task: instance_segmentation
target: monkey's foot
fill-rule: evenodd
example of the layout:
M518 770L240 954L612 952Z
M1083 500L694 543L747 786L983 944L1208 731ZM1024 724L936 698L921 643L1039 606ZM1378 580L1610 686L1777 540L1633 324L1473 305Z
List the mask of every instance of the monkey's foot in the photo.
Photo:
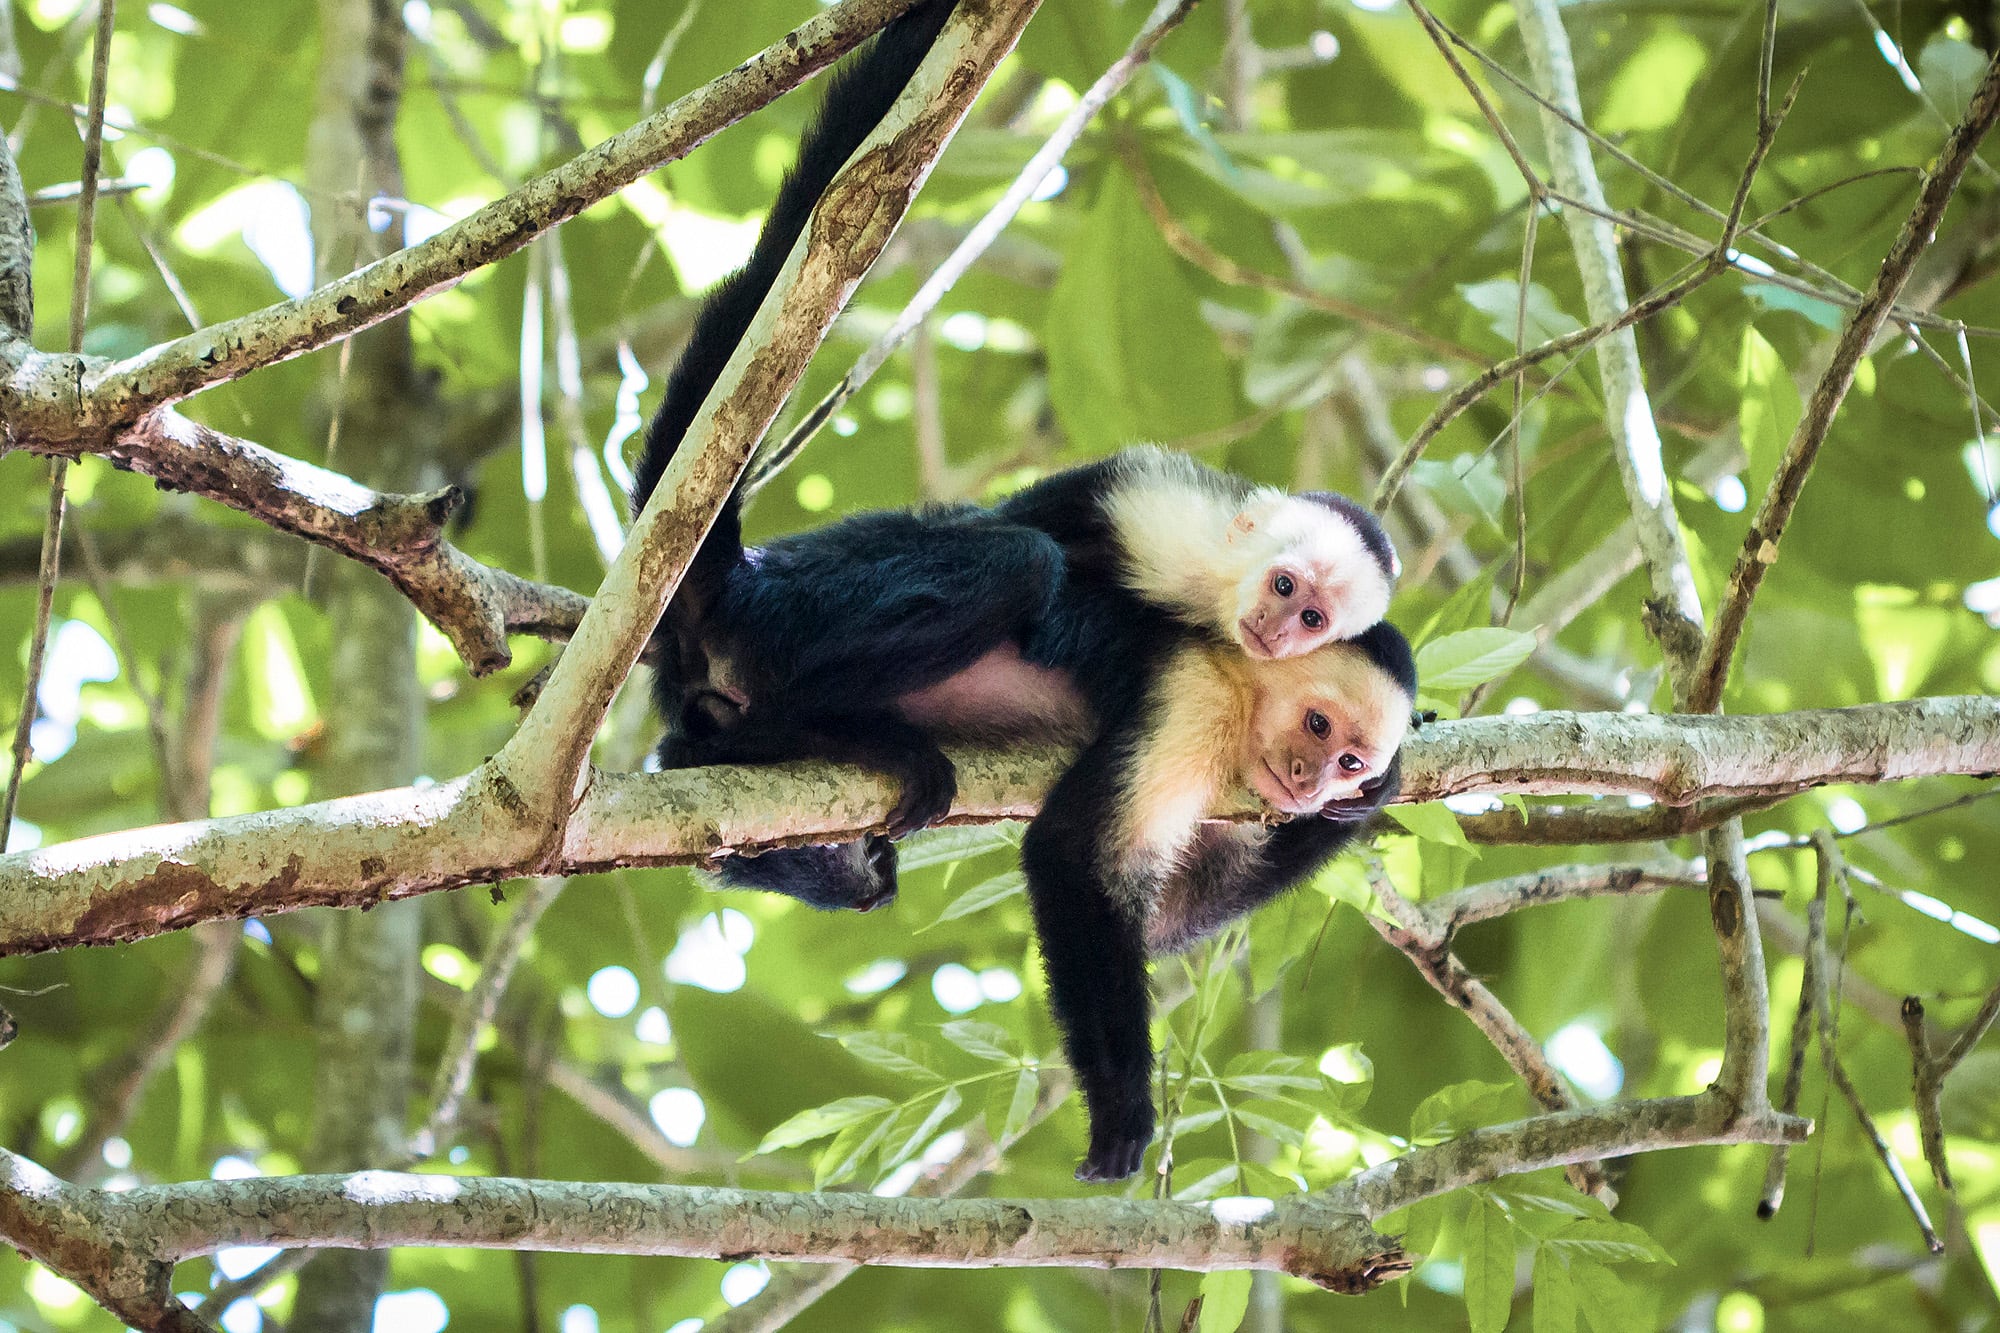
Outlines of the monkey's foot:
M948 813L956 793L956 769L941 750L917 757L898 775L901 785L900 797L886 819L886 837L892 841L937 822Z

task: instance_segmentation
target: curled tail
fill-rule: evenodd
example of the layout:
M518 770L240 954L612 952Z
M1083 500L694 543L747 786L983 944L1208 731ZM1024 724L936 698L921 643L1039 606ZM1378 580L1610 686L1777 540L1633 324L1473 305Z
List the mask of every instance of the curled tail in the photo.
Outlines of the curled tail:
M956 0L924 0L885 27L870 46L836 70L817 118L804 135L796 163L778 191L750 260L705 296L682 355L668 377L662 402L651 422L637 463L631 501L635 512L644 506L682 441L690 424L741 341L831 180L887 112L934 43ZM699 606L741 554L740 484L723 508L684 580Z

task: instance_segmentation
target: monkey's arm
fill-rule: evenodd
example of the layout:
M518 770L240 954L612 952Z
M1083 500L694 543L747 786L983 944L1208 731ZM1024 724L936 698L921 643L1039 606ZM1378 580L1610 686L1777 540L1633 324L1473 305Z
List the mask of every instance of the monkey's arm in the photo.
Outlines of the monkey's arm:
M1022 843L1022 861L1049 986L1051 1007L1063 1037L1072 1071L1084 1094L1090 1122L1089 1152L1075 1173L1081 1181L1119 1180L1137 1172L1155 1127L1150 1085L1152 1058L1142 903L1123 899L1106 874L1103 841L1117 815L1118 775L1124 765L1122 746L1101 739L1088 746L1050 792Z

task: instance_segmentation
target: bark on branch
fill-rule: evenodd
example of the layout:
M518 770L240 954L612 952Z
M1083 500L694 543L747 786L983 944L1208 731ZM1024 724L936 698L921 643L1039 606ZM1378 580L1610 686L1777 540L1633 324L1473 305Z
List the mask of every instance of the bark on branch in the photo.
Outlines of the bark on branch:
M897 795L887 779L823 763L754 768L721 767L652 774L593 772L559 846L550 852L518 838L519 796L489 765L452 781L245 815L103 835L0 857L0 956L140 938L214 919L268 914L316 905L357 905L526 874L571 874L628 866L698 863L724 851L850 837L879 824ZM1405 746L1405 801L1423 801L1458 792L1641 794L1685 804L1709 796L1785 793L1831 782L1872 782L2000 771L2000 698L1968 696L1762 716L1663 716L1550 713L1434 724ZM1052 750L957 753L960 785L954 823L1029 818L1069 756ZM1255 818L1249 804L1220 817Z
M1249 1268L1285 1272L1338 1292L1362 1292L1409 1272L1415 1260L1372 1224L1389 1212L1454 1188L1503 1175L1637 1151L1698 1144L1798 1141L1810 1123L1782 1115L1734 1116L1715 1098L1689 1096L1568 1112L1468 1132L1443 1144L1413 1150L1321 1192L1278 1199L1226 1198L1203 1203L1105 1198L1059 1200L883 1198L859 1193L789 1194L706 1187L419 1175L390 1172L200 1181L111 1192L68 1185L28 1160L0 1150L0 1236L89 1289L108 1272L167 1270L174 1262L234 1245L367 1249L416 1246L850 1262L922 1267Z

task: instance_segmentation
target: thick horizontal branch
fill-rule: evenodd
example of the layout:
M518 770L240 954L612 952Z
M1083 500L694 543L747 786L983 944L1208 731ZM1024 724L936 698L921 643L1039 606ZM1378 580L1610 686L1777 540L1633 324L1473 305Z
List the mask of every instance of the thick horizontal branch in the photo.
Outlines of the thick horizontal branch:
M1361 1292L1409 1270L1409 1262L1395 1242L1374 1232L1361 1217L1312 1196L1191 1203L1113 1198L1043 1200L886 1198L862 1193L801 1194L704 1187L363 1172L145 1186L118 1193L65 1185L22 1159L12 1158L0 1194L30 1187L42 1208L86 1221L86 1234L117 1236L125 1246L168 1264L235 1245L362 1249L412 1246L884 1264L921 1267L1255 1268L1289 1273L1333 1290Z
M1404 797L1415 802L1472 792L1621 795L1642 795L1664 804L1683 807L1708 798L1773 796L1836 783L1878 783L1920 776L2000 773L2000 699L1983 696L1949 696L1853 707L1738 716L1544 713L1523 717L1481 718L1429 727L1406 748Z
M841 0L723 76L687 94L656 114L494 201L424 242L399 251L300 298L202 329L116 362L72 356L21 355L0 384L0 414L14 430L13 443L36 447L97 437L101 448L112 431L158 408L270 364L323 347L381 321L512 252L656 168L683 156L709 137L804 81L908 7L913 0Z
M93 1292L168 1270L175 1262L240 1244L316 1248L451 1247L864 1263L920 1267L1167 1267L1201 1271L1248 1268L1285 1272L1338 1292L1362 1292L1408 1272L1414 1260L1372 1224L1389 1212L1455 1188L1508 1174L1639 1151L1697 1144L1798 1141L1810 1123L1784 1115L1732 1116L1717 1097L1701 1096L1625 1103L1469 1131L1445 1143L1415 1149L1323 1191L1281 1199L1227 1198L1201 1203L1113 1198L970 1200L755 1192L728 1188L425 1175L383 1172L187 1182L114 1192L69 1185L27 1160L0 1149L0 1236Z
M103 835L0 857L0 955L142 938L207 920L276 913L314 905L359 905L525 874L572 874L624 866L698 863L727 850L849 838L880 824L896 795L889 779L823 763L753 768L722 767L646 775L596 772L553 853L520 818L520 796L489 766L452 781L240 816ZM1456 792L1585 792L1687 802L1709 795L1793 791L1830 782L1873 782L2000 770L2000 699L1969 696L1763 716L1708 717L1556 713L1432 724L1405 746L1405 801L1426 801ZM958 752L959 788L954 823L1030 818L1068 757L1059 751ZM1256 818L1249 803L1221 818Z

